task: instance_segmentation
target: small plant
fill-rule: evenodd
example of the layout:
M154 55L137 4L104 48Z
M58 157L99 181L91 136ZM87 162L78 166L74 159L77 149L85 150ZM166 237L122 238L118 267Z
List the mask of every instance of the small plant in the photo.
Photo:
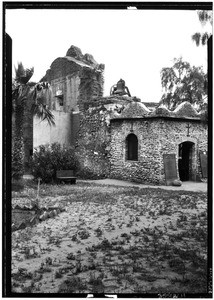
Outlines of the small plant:
M90 233L84 229L84 230L79 231L78 234L81 240L82 239L87 239L90 235Z
M61 239L57 237L51 236L49 236L48 241L47 240L48 244L53 244L57 246L59 246L61 242Z
M53 261L51 257L47 257L45 261L46 265L52 265L53 263Z
M81 273L82 271L82 267L81 262L82 261L78 260L76 262L76 270L75 274Z
M104 287L103 282L101 278L102 277L96 277L95 274L91 273L90 274L89 280L88 282L92 287L92 291L95 293L103 293L104 291Z
M84 281L80 278L76 276L70 278L65 280L64 282L60 284L58 291L58 293L66 293L83 292L87 287L87 286Z
M135 230L135 231L132 232L132 230L130 233L135 236L139 236L140 235L140 231L139 230Z
M30 272L28 272L26 268L18 268L18 272L13 274L12 275L13 279L17 281L21 281L31 279L33 278L33 274Z
M137 263L136 262L133 266L133 272L141 272L142 270L142 266L141 266Z
M103 232L100 228L96 228L98 229L95 229L96 236L98 237L102 236Z
M117 266L113 266L115 267L110 267L110 269L109 269L113 276L119 277L117 276L121 275L121 269Z
M71 240L73 241L77 241L78 239L77 238L77 234L76 234L72 236Z
M96 268L96 266L94 262L93 262L88 266L88 270L95 270Z
M63 276L63 274L59 271L61 270L57 271L56 270L55 275L56 280L58 278L62 278Z
M75 256L72 252L68 254L66 258L69 260L74 260L77 258Z
M34 286L30 285L31 286L23 286L22 289L23 293L32 293L33 291Z
M123 233L122 232L121 237L123 237L127 238L128 236L128 234L127 233Z

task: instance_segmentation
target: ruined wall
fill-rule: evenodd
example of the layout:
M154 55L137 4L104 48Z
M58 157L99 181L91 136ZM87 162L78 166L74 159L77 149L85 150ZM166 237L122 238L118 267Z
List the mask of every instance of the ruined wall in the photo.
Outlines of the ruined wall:
M178 168L178 146L181 142L190 141L195 143L195 156L194 167L196 174L200 173L200 169L198 163L199 151L205 151L207 148L207 131L205 126L198 122L191 122L190 131L190 137L187 137L187 124L190 123L186 121L166 120L160 119L123 120L111 121L111 156L110 160L111 166L110 177L115 178L134 181L143 183L158 184L165 184L165 177L163 161L163 154L176 154L177 174L179 179ZM126 159L126 136L132 132L131 129L138 139L138 161L131 161Z
M101 178L108 177L110 173L110 141L111 137L110 126L110 119L112 115L118 114L121 108L131 100L123 97L107 97L105 98L100 98L90 102L86 102L82 104L82 108L80 116L80 122L78 136L78 140L76 146L76 152L79 158L80 166L81 171L90 173L92 177Z
M34 125L34 147L42 144L55 142L55 141L69 145L75 145L76 141L77 133L79 129L79 111L83 102L90 101L95 98L103 96L103 86L104 82L103 77L104 65L96 62L91 54L87 54L83 55L79 47L71 46L68 50L65 57L60 57L54 60L46 74L42 79L42 81L46 81L50 83L50 88L48 93L46 96L46 103L54 115L56 127L49 127L46 122L43 124L35 120Z
M71 46L64 57L60 57L54 60L51 65L49 70L47 70L46 75L42 79L42 81L46 81L50 83L52 93L51 98L51 102L49 102L49 108L53 110L57 110L66 112L70 112L72 110L78 111L78 106L81 102L86 101L90 101L94 98L103 96L103 88L104 80L103 78L104 64L98 64L94 59L92 55L88 54L83 55L80 49L75 46ZM61 93L60 97L58 97L57 91L60 91ZM58 104L63 100L63 105Z
M80 80L78 76L74 76L68 75L68 76L55 79L51 81L51 101L49 105L52 111L53 110L59 111L70 112L73 110L77 110L77 104L79 93L79 88ZM55 96L57 95L57 91L61 91L62 93L62 98ZM61 99L63 103L63 105L60 105L60 104Z
M92 69L85 67L84 66L79 74L80 81L79 88L79 95L78 99L80 104L86 101L90 101L98 97L102 97L103 95L103 86L104 82L103 75L104 65L100 65L100 69Z

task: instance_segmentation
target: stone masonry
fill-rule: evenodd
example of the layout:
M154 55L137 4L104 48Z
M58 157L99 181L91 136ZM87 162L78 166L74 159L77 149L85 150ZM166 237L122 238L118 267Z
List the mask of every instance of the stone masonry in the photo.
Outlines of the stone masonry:
M163 154L175 154L176 160L177 177L179 178L178 165L178 154L179 144L185 142L189 142L193 143L193 151L191 159L191 180L196 180L197 176L201 176L199 157L199 153L207 150L207 126L202 123L196 112L194 117L190 116L189 109L193 112L190 104L186 102L185 107L186 115L181 116L181 110L183 110L183 103L175 113L162 109L162 114L157 114L157 110L153 113L149 113L141 117L137 117L133 114L129 117L124 114L119 117L111 120L111 170L110 174L111 178L124 179L143 183L156 184L165 184L165 176L163 158ZM138 161L127 160L126 153L126 137L131 133L136 134L138 141ZM188 132L188 125L189 127L189 135Z

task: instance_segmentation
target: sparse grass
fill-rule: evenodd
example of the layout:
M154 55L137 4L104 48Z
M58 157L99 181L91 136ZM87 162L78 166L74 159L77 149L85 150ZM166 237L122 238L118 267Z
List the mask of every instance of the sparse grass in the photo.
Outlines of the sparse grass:
M60 285L58 291L58 293L82 293L87 287L87 286L84 281L80 278L75 276L72 277L67 279L62 283Z
M23 267L27 258L29 264L35 260L40 268L31 273L22 267L12 275L13 288L20 288L20 284L24 284L24 290L28 293L34 293L37 289L48 292L45 288L45 277L50 278L52 284L56 286L56 292L63 293L103 293L107 287L106 280L113 280L114 292L118 292L116 283L126 292L134 293L138 291L152 293L159 292L164 293L173 292L174 285L180 292L191 293L206 292L207 274L207 267L206 250L207 245L206 210L206 193L198 193L147 188L102 186L82 182L75 185L53 185L41 184L41 202L51 206L56 202L67 207L67 211L62 217L58 216L57 223L58 229L53 230L54 219L46 221L44 226L21 230L17 233L13 233L13 241L12 250L17 254L13 264ZM38 184L28 181L27 185L24 190L16 193L15 198L21 201L28 201L26 195L35 192ZM32 247L34 237L43 241L43 245L34 251ZM60 258L59 267L56 271L54 253L58 253ZM165 286L158 283L159 279L169 283ZM42 284L38 287L33 284L37 281ZM68 277L64 279L66 273ZM146 285L141 285L142 281Z

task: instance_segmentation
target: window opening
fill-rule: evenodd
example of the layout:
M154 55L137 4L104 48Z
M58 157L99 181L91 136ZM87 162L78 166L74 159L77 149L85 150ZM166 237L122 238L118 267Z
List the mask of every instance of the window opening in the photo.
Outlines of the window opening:
M134 134L129 134L127 137L126 141L127 151L127 160L136 160L134 161L138 160L138 140L136 135Z

